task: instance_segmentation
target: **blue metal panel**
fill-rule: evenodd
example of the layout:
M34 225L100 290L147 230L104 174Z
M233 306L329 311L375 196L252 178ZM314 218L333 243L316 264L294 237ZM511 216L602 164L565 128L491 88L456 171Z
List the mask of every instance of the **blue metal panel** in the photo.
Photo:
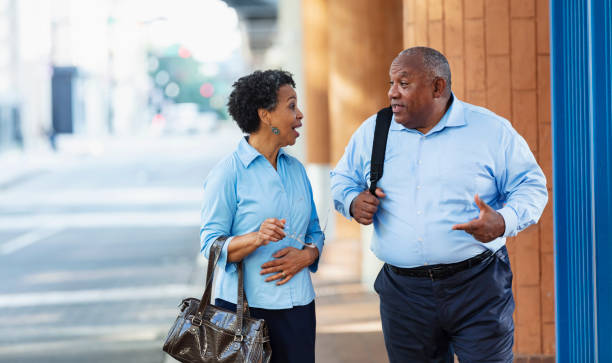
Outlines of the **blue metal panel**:
M593 100L592 105L593 135L594 175L593 181L594 209L594 232L596 273L597 333L597 343L599 362L612 362L612 272L610 268L612 261L612 68L612 3L608 0L592 1L591 17L592 89Z
M612 177L610 169L612 154L612 121L611 64L610 1L594 0L585 2L566 1L551 1L551 44L553 120L553 166L555 242L557 346L557 361L562 362L612 362L612 281L608 266L612 263Z

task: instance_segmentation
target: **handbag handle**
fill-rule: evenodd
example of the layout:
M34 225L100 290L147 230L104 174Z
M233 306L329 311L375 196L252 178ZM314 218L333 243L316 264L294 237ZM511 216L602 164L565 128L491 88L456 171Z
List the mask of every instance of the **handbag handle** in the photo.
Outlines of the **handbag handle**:
M237 300L236 312L238 321L236 327L236 332L234 340L242 341L243 339L242 329L245 310L248 309L248 305L246 302L246 297L244 292L243 283L243 262L241 261L238 266L238 271L239 279L238 283ZM248 310L247 315L248 317Z
M202 295L202 300L200 300L200 303L206 301L206 305L202 308L202 314L206 306L210 301L210 297L212 290L212 285L215 269L219 261L219 257L221 257L221 250L223 250L223 246L225 245L225 241L230 237L227 236L221 236L215 240L210 248L210 253L208 256L208 268L206 271L206 284L204 290L204 295ZM200 312L200 309L197 310Z
M213 273L215 269L221 254L222 249L225 243L229 236L221 236L213 242L209 255L207 272L205 285L205 289L201 301L200 305L205 305L198 309L198 313L203 313L205 307L210 301L212 286L213 277Z
M212 244L210 252L208 262L205 290L197 310L196 315L197 319L201 321L205 308L210 302L212 283L214 276L214 269L215 269L221 254L222 249L229 236L221 236ZM242 329L244 316L250 317L248 305L244 291L243 262L241 260L238 266L238 289L236 311L238 322L237 320L235 340L243 341Z

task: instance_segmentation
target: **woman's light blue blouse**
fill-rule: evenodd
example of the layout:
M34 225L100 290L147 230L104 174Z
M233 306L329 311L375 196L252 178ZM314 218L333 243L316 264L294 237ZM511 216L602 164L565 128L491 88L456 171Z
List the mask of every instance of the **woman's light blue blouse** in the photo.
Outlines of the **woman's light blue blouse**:
M273 254L286 247L305 248L298 240L314 244L321 254L324 242L324 236L320 228L318 218L314 204L311 186L303 165L296 159L280 149L277 159L277 171L272 166L268 160L242 138L236 150L213 168L205 180L200 233L201 250L208 259L211 246L218 237L225 235L231 236L226 242L219 260L215 286L215 296L236 304L237 294L237 264L227 262L227 248L233 236L238 236L259 230L261 223L268 218L286 219L285 232L287 236L283 240L259 247L244 259L244 286L249 306L268 309L283 309L309 304L315 297L309 271L315 272L318 265L318 259L307 269L303 269L285 284L277 286L276 281L268 282L263 281L270 275L260 275L261 265L274 259Z

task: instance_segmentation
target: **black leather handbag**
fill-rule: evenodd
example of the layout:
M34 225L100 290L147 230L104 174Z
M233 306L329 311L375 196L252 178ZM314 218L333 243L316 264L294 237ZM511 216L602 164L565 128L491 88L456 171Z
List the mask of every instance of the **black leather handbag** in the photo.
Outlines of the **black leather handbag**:
M243 262L238 263L238 295L236 312L230 311L210 304L213 274L223 246L227 237L221 237L214 242L210 253L204 294L201 300L194 298L186 298L181 302L179 315L170 330L163 346L163 350L178 361L188 363L269 363L272 353L267 326L264 320L251 318L243 286Z

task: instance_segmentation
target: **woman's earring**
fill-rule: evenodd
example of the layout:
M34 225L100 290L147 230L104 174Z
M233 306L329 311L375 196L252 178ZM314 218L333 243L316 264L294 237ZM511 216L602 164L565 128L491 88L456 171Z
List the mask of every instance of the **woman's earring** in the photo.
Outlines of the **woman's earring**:
M273 134L278 135L279 135L280 131L278 128L274 127L272 127L272 130Z

